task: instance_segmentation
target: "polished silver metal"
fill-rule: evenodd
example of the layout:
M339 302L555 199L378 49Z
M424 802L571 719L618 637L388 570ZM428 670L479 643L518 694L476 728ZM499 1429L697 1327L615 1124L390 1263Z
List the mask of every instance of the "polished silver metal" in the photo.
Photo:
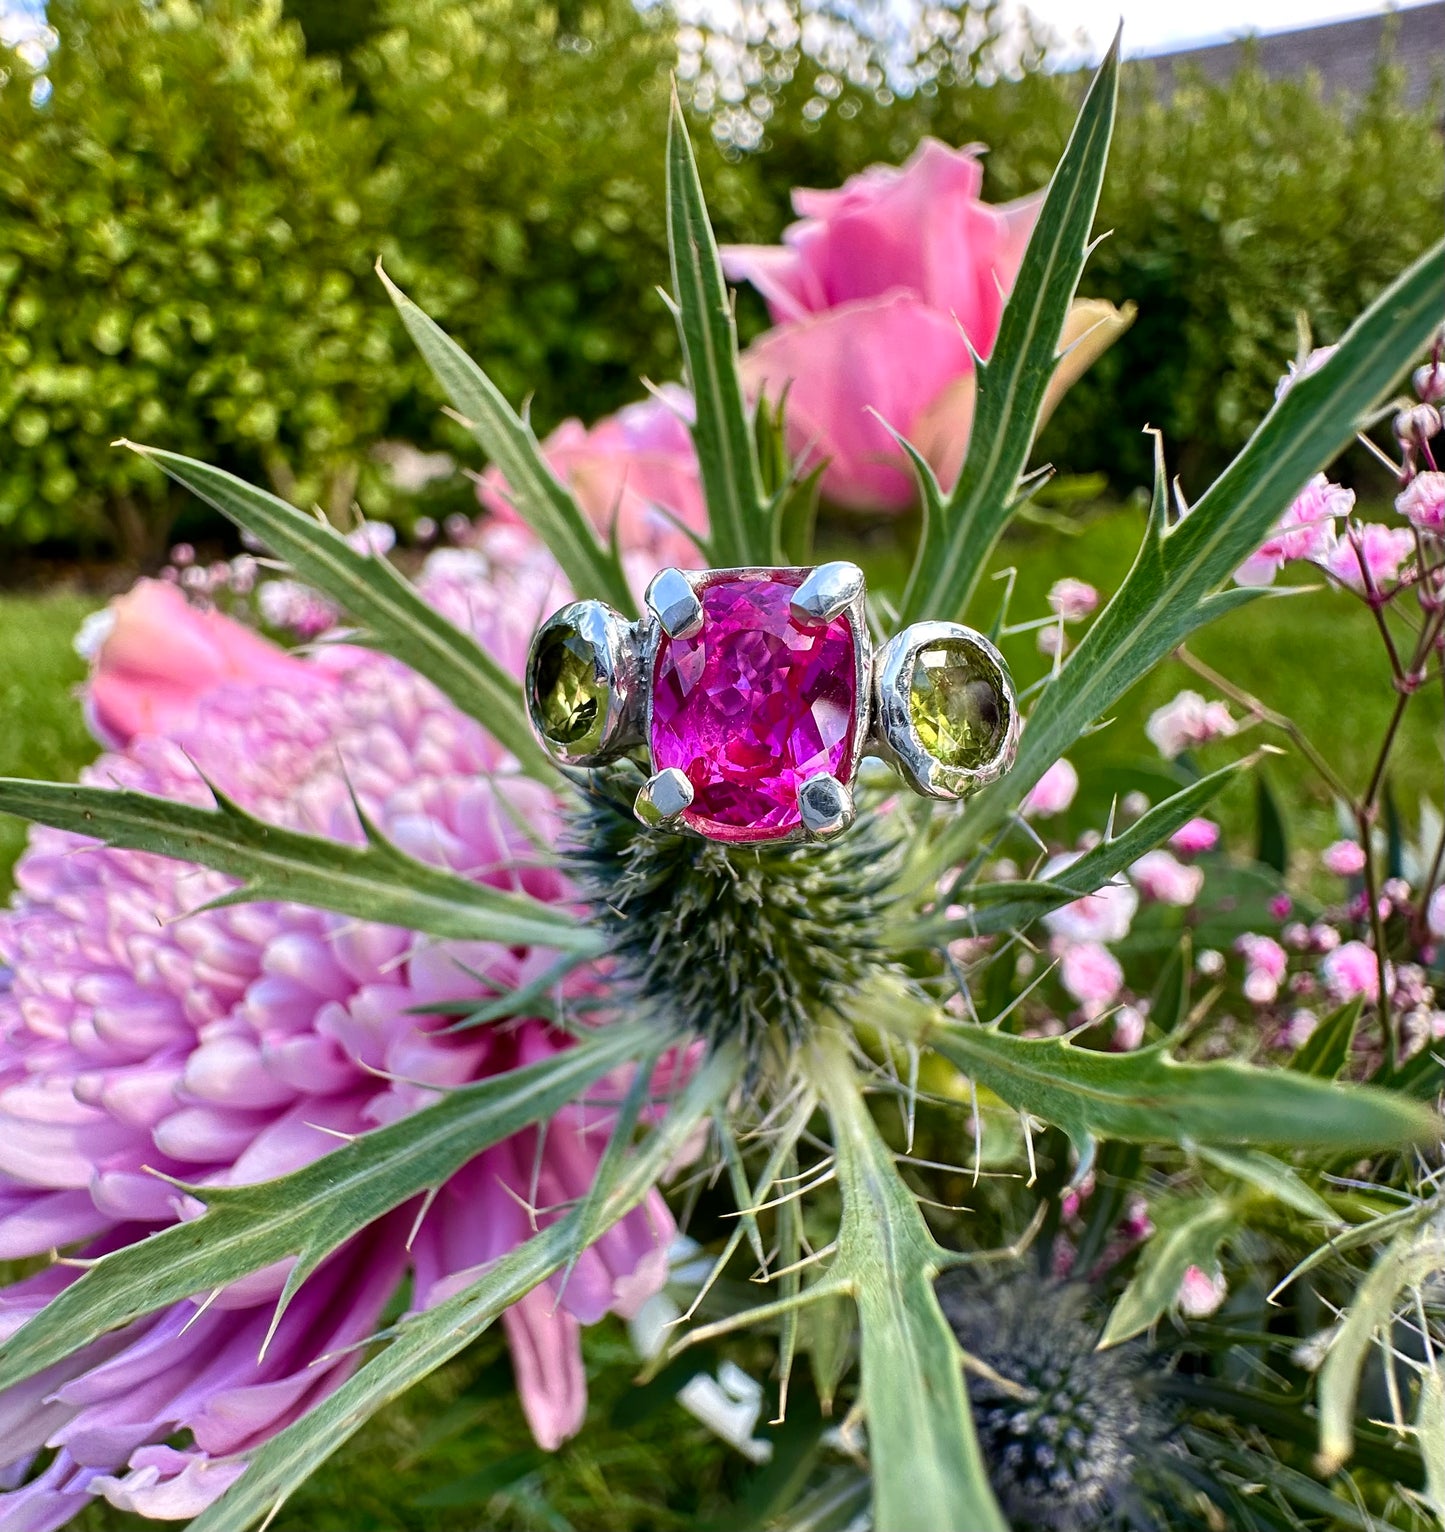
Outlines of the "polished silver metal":
M874 671L873 745L902 775L914 790L925 796L947 800L963 799L1000 778L1012 765L1017 752L1020 724L1017 701L1007 664L997 648L977 630L952 622L923 622L908 626L880 649ZM949 766L934 757L924 746L913 723L910 696L918 655L923 649L945 641L965 644L994 671L1006 712L1003 738L993 757L972 770Z
M833 561L814 568L798 588L791 602L792 617L804 626L825 626L860 601L865 591L865 576L857 565L847 561Z
M652 827L670 825L677 821L693 800L694 790L685 773L676 768L667 768L649 778L637 794L634 805L635 816L642 824Z
M809 839L819 840L831 838L849 829L856 819L856 809L852 792L834 776L825 773L809 779L798 789L798 803L804 831Z
M645 605L670 638L689 639L699 632L703 623L703 610L690 576L675 568L668 568L659 572L650 583L645 594Z
M642 741L641 658L638 629L619 613L598 600L572 602L547 618L534 636L526 665L525 690L530 727L550 758L566 767L591 767L617 758ZM537 662L545 641L557 628L574 626L592 649L595 681L607 687L607 701L590 730L576 741L560 742L546 735L536 713Z
M653 728L654 677L656 661L663 637L695 637L702 627L701 598L708 587L716 583L738 580L772 581L781 576L797 575L799 591L816 571L809 567L746 567L689 571L665 569L651 583L645 601L647 611L637 625L641 705L640 732L650 754ZM872 709L873 650L866 605L866 587L860 570L858 584L847 603L830 617L848 614L853 641L856 684L851 750L840 766L839 780L846 786L852 783L869 740ZM698 625L683 635L669 633L652 597L663 577L677 576L685 581L699 609ZM803 823L788 832L758 844L781 845L816 839ZM684 820L676 825L680 831L711 838ZM670 578L667 589L669 600L682 600ZM796 619L805 625L812 625L812 619Z

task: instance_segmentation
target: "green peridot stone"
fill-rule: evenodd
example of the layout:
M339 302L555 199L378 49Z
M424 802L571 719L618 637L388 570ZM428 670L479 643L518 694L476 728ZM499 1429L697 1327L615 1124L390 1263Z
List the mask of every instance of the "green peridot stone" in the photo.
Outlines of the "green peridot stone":
M1002 681L995 665L975 647L964 641L947 639L926 646L917 653L909 698L911 721L924 748L944 767L973 772L996 758L1004 740L1009 716Z
M530 703L533 719L545 739L558 746L576 746L598 729L605 716L609 695L608 682L602 678L593 644L575 627L564 622L545 635L536 654Z

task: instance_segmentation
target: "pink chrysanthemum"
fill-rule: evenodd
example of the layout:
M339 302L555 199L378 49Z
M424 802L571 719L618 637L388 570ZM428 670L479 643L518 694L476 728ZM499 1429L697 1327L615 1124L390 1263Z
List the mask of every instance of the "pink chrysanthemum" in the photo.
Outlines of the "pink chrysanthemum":
M190 1183L243 1184L290 1172L335 1148L335 1134L357 1134L417 1110L444 1088L506 1071L567 1047L567 1038L535 1018L459 1032L425 1007L528 983L556 960L546 951L432 940L290 904L198 909L232 885L216 873L40 828L17 868L18 899L0 918L0 958L11 970L0 1000L0 1258L32 1257L68 1245L93 1254L139 1239L182 1216L179 1193L153 1170ZM366 1229L307 1281L258 1362L280 1280L272 1273L234 1285L203 1311L183 1302L105 1338L0 1399L0 1484L0 1527L55 1528L96 1494L153 1517L193 1515L234 1479L249 1452L340 1383L408 1270L417 1306L433 1304L531 1233L525 1203L553 1209L586 1193L606 1142L605 1113L574 1105L548 1124L540 1151L534 1129L487 1149L446 1183L407 1244L417 1208L403 1208ZM537 854L556 840L559 804L549 789L522 777L492 737L401 664L340 645L303 661L244 636L226 618L196 614L173 587L147 583L127 598L100 652L89 704L115 748L87 773L88 780L208 803L199 770L254 813L275 823L355 842L362 836L346 784L390 839L414 855L494 886L557 902L570 898L562 875ZM586 1402L577 1328L611 1311L629 1314L662 1283L674 1223L657 1192L586 1253L560 1290L542 1287L505 1314L524 1407L539 1442L554 1447L579 1427ZM541 558L477 580L477 556L447 557L431 571L427 594L507 665L520 668L531 626L555 595L551 563ZM76 1273L57 1265L0 1293L0 1335L13 1331ZM27 1462L45 1447L57 1455L26 1484ZM164 630L167 644L136 641Z

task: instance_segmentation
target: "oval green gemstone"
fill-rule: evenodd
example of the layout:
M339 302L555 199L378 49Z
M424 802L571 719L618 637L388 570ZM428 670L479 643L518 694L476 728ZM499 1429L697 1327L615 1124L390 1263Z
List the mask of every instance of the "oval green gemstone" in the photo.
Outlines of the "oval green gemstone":
M1002 677L993 661L966 640L946 639L925 646L916 655L909 700L911 721L925 750L943 766L956 770L975 771L994 760L1005 742L1010 715Z
M600 730L606 714L610 690L594 644L571 623L561 623L543 636L535 656L530 704L533 720L546 740L558 746L575 746Z

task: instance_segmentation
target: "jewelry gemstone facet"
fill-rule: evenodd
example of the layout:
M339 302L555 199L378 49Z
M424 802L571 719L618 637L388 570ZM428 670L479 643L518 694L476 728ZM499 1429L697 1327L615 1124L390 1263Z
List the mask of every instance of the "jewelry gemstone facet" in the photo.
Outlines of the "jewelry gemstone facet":
M782 839L802 826L798 788L823 772L848 782L852 775L860 678L852 619L846 611L825 624L803 625L789 608L805 572L771 570L712 581L699 590L703 614L701 629L686 639L660 635L653 669L651 747L654 769L679 768L693 785L694 799L680 817L687 826L712 838L734 843Z
M923 748L946 769L974 772L999 756L1009 726L1010 710L999 669L976 645L952 637L932 643L917 651L909 695L909 715Z

